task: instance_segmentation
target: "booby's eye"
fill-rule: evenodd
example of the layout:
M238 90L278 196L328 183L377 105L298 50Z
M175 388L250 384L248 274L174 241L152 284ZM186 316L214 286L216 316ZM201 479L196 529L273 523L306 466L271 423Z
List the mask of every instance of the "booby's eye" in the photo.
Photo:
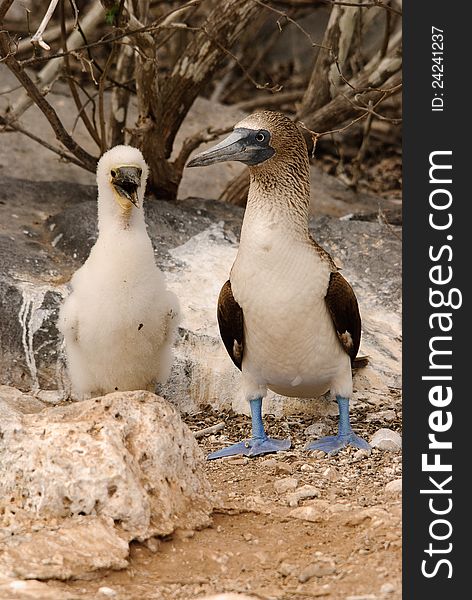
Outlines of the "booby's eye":
M260 131L256 134L255 138L257 142L261 142L265 141L266 137L264 132Z
M111 175L113 178L116 177L116 171L112 169L111 171Z

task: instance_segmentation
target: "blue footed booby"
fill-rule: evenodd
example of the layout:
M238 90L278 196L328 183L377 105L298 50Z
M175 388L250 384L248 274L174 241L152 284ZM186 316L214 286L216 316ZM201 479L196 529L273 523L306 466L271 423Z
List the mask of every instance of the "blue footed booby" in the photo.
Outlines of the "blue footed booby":
M179 320L179 305L176 296L167 290L163 274L156 266L153 247L146 229L143 206L148 169L140 150L129 146L116 146L102 156L97 167L98 201L98 238L83 266L76 271L71 280L71 292L61 307L58 326L64 337L68 372L72 386L72 394L77 400L118 390L155 389L156 382L165 382L169 374L172 361L172 347Z
M265 432L262 417L262 401L269 389L279 394L294 397L317 397L329 391L335 396L339 407L339 435L326 437L308 444L307 448L333 454L348 445L369 450L370 445L351 430L349 415L349 401L352 394L352 365L360 345L361 321L356 297L350 285L339 272L330 255L313 240L308 229L310 194L309 162L305 139L296 125L282 113L263 111L252 114L237 124L231 134L220 143L192 159L187 166L204 166L223 161L240 161L249 166L250 184L237 257L219 296L217 314L221 337L233 362L242 372L242 385L252 413L252 438L208 455L209 460L237 454L251 456L285 450L291 446L290 440L271 439Z

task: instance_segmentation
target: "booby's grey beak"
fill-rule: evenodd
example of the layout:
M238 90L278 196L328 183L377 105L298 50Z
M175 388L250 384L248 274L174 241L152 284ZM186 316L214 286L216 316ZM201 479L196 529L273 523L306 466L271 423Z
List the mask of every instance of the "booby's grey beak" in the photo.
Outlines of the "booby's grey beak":
M255 130L244 128L237 128L226 138L221 142L213 147L195 156L187 165L188 167L205 166L220 162L231 161L237 161L242 162L248 165L253 165L261 163L271 157L275 151L269 144L270 140L270 133L265 130Z
M118 195L118 199L124 199L132 203L134 206L139 207L137 191L141 183L142 168L135 166L120 166L111 170L111 181ZM127 207L122 204L123 208Z

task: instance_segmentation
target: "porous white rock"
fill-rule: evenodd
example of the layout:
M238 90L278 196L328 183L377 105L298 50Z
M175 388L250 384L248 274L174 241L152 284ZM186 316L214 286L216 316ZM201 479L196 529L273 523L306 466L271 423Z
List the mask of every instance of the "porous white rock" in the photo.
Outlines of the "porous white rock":
M144 391L114 393L103 397L32 412L28 405L2 396L0 391L0 527L4 534L1 546L0 573L4 570L10 576L41 578L54 577L62 578L76 576L97 568L120 568L125 565L129 541L171 534L177 529L189 530L207 525L212 507L210 488L202 469L202 456L194 437L173 407L160 397ZM74 562L68 555L71 548L86 548L90 555Z
M122 569L128 566L127 558L129 550L128 543L119 533L112 519L86 516L68 519L54 526L48 524L46 519L41 528L32 528L28 532L26 527L20 533L5 540L0 560L0 572L5 575L24 579L67 579L80 576L99 569Z

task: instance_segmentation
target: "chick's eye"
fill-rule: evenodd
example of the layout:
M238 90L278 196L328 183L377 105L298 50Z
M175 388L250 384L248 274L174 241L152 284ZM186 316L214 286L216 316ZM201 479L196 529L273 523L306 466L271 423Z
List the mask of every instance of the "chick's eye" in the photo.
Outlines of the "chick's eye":
M116 172L115 170L111 170L111 175L112 177L116 177Z
M258 132L255 137L256 141L261 142L263 142L265 139L265 134L262 132Z

